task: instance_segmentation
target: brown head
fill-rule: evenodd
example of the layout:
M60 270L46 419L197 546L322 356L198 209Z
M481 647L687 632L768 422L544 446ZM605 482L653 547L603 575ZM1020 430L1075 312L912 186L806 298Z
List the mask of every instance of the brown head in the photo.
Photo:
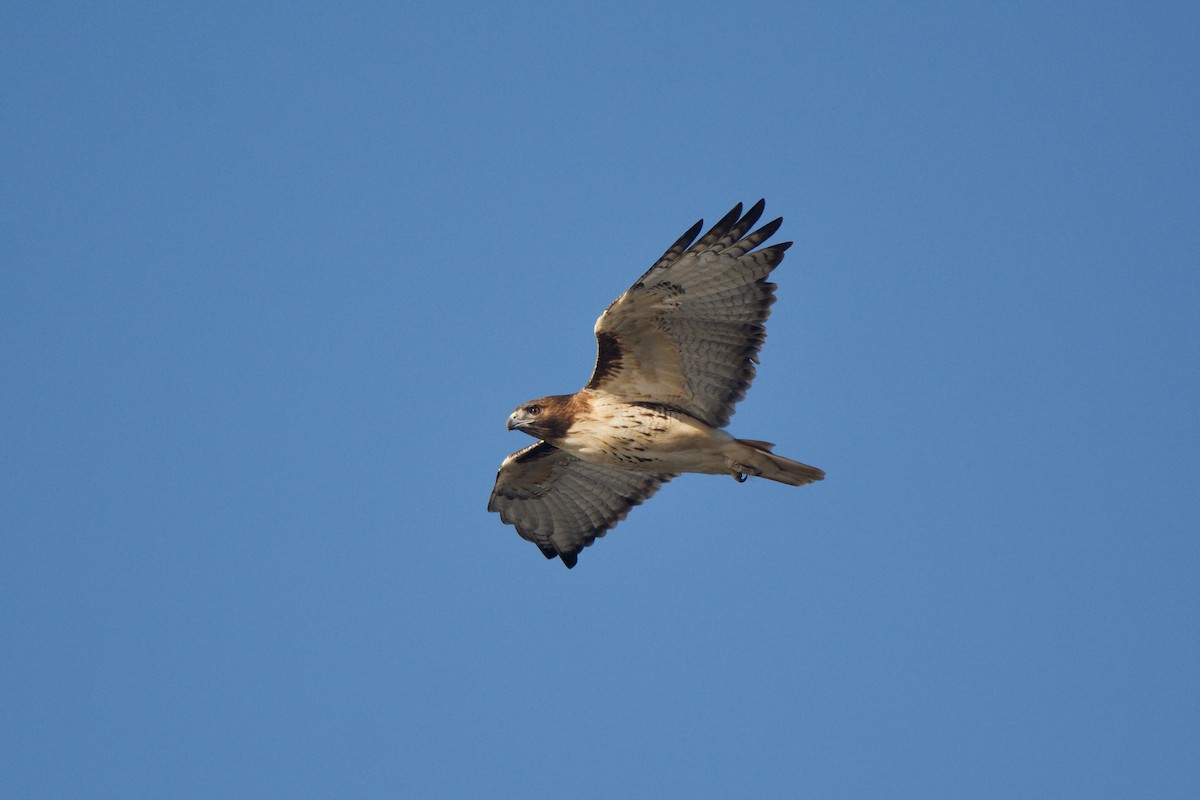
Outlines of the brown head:
M518 407L508 418L507 425L508 430L519 430L544 441L552 442L564 436L574 421L576 412L579 408L579 402L576 395L554 395L527 402Z

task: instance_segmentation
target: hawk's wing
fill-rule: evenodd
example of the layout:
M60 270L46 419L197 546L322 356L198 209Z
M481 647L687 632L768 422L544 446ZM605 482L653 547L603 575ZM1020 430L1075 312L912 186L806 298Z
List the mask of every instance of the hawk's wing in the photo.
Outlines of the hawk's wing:
M754 251L781 226L779 218L746 235L762 214L764 203L761 199L742 217L740 203L695 244L691 244L703 226L702 220L685 233L633 286L610 305L595 324L599 356L587 388L605 391L627 402L647 402L671 406L716 427L724 427L754 377L757 354L765 338L764 324L774 300L775 285L765 279L781 261L790 241Z
M662 484L676 476L672 474L652 474L585 462L545 442L539 442L508 456L502 464L487 509L499 513L503 522L514 525L522 537L535 543L547 558L560 557L567 567L574 567L579 552L625 517L630 509L653 495Z

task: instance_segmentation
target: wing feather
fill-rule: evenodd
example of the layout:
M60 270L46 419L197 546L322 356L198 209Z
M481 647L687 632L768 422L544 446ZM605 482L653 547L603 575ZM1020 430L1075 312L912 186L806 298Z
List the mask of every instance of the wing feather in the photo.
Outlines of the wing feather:
M676 408L716 427L724 427L754 378L758 353L765 339L765 323L774 300L775 285L766 279L780 262L791 242L758 249L783 223L778 218L751 232L766 207L761 199L743 215L740 202L693 245L703 225L699 222L670 247L636 283L609 306L595 324L599 356L587 389L605 391L627 402L651 402Z
M535 543L546 557L559 556L568 567L574 567L579 552L624 518L632 507L646 500L675 475L639 472L585 462L545 442L539 442L510 455L501 465L487 510L499 513L504 523L514 525L522 537Z

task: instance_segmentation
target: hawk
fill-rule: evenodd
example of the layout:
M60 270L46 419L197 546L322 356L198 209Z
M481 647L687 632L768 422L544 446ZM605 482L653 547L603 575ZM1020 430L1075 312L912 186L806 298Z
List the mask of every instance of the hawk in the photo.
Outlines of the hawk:
M740 202L697 241L703 220L684 233L644 275L606 309L594 326L599 354L587 386L573 394L548 396L522 404L508 417L507 428L529 434L540 441L508 456L500 466L488 506L550 559L557 557L570 569L580 553L668 481L683 473L728 474L741 482L754 475L797 487L825 478L823 470L774 454L770 442L735 438L723 430L752 381L776 285L766 280L792 242L759 248L782 225L781 217L751 232L766 205L762 199L743 215Z

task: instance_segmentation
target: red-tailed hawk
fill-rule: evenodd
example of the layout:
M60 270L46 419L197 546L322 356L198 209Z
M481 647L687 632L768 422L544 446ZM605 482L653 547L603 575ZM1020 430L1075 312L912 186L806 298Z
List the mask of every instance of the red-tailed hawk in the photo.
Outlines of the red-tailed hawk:
M748 234L763 212L762 199L743 215L740 202L694 245L704 221L697 222L626 292L609 306L594 325L599 351L591 380L576 394L549 396L523 404L508 417L507 427L528 433L541 441L508 456L500 467L488 507L550 558L559 557L568 568L575 566L579 554L665 483L683 472L731 475L742 482L751 474L798 487L825 478L822 470L773 454L769 442L734 438L722 430L752 381L776 285L766 280L792 242L756 249L781 227L781 217Z

